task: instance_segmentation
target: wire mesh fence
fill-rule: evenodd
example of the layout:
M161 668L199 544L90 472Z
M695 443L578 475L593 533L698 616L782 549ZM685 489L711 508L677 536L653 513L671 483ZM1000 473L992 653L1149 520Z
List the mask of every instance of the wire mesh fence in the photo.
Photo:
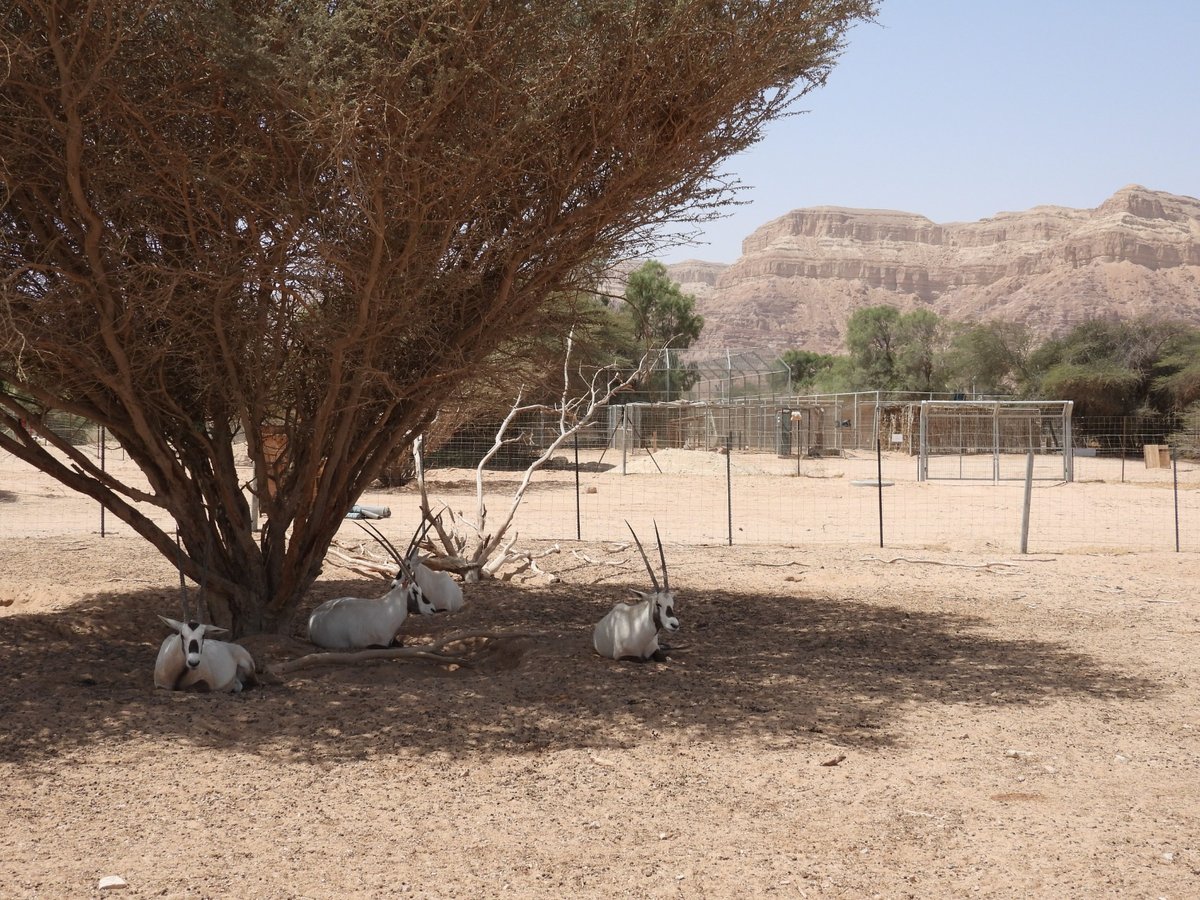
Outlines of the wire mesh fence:
M548 464L536 473L516 513L513 528L524 539L624 540L625 524L657 519L667 541L697 543L852 544L1016 552L1020 545L1024 500L1024 479L920 478L920 458L909 437L919 420L891 398L844 397L634 405L610 408L600 421L559 445ZM1027 546L1031 552L1200 551L1200 461L1177 453L1174 443L1196 447L1200 435L1180 431L1177 423L1119 419L1073 420L1073 472L1067 480L1054 460L1032 485ZM11 537L131 535L133 531L90 499L73 492L11 456L0 453L0 535ZM479 507L474 466L494 443L494 425L481 423L462 431L427 456L430 502L471 520ZM533 415L518 423L515 438L483 473L484 501L493 522L508 510L524 469L557 437L557 420ZM411 484L367 492L359 502L392 509L385 531L400 537L415 528L419 517L415 487ZM108 470L141 488L146 484L120 446L93 433L76 446ZM1011 447L1000 454L1003 472L1025 472L1026 452ZM171 517L159 510L142 509L169 529Z

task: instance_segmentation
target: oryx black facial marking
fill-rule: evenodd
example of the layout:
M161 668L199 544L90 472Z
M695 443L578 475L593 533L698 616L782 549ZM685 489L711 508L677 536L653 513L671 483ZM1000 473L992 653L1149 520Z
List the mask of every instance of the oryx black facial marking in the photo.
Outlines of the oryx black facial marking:
M203 635L202 631L197 637L197 631L200 627L200 623L193 621L188 621L186 631L180 630L179 637L187 668L194 669L199 665L203 647Z
M210 636L223 633L226 629L193 621L183 622L159 616L175 633L164 639L156 659L154 680L157 687L174 690L238 692L245 686L257 683L255 664L249 652L239 645L222 641Z
M408 613L414 615L419 615L424 613L425 609L425 597L420 587L414 584L410 587L408 595Z

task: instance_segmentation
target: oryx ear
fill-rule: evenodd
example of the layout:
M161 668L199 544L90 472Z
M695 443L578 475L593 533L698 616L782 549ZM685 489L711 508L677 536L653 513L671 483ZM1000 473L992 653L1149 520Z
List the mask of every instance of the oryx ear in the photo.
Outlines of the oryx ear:
M635 589L631 589L632 593L641 600L647 599L650 595L649 593L640 591Z
M159 615L158 618L171 629L177 632L181 632L184 627L183 623L173 619Z
M229 631L225 628L209 624L201 626L205 635L224 634Z

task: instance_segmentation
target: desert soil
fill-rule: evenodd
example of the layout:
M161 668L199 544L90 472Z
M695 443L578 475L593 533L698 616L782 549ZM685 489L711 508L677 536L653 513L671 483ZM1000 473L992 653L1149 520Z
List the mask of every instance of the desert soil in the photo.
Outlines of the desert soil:
M196 695L154 690L151 669L165 630L154 614L179 615L175 570L137 538L66 535L0 539L0 897L97 897L100 878L115 874L128 883L119 896L271 898L384 897L1194 897L1200 895L1200 554L1038 555L824 546L666 546L682 629L668 662L638 664L600 659L590 649L591 626L632 587L647 587L641 562L625 544L566 542L542 564L561 579L468 585L465 610L404 625L411 645L458 631L492 630L515 636L464 646L469 668L400 660L305 670L239 695ZM261 668L308 652L300 617L293 636L246 639ZM380 591L379 585L330 567L309 600Z

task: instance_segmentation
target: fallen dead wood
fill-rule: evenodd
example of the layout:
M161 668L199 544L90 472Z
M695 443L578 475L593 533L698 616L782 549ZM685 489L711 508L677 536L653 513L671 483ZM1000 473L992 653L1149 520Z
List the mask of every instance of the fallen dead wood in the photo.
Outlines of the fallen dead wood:
M470 656L445 653L444 649L451 644L479 640L492 641L511 638L533 638L534 634L522 632L471 631L453 633L431 643L417 646L367 649L350 651L327 651L312 653L265 668L273 676L280 677L300 670L328 665L349 665L378 660L415 660L431 662L443 665L454 665L469 668L474 666Z
M396 566L374 560L368 557L358 555L352 551L348 553L331 546L327 552L326 558L332 565L369 577L395 578L396 574Z
M352 651L334 651L314 653L267 667L268 671L277 676L282 676L299 670L326 665L348 665L375 660L392 659L412 659L436 662L440 664L452 664L467 667L471 665L470 661L461 657L446 655L415 647L401 647L397 648L383 648Z
M786 567L793 566L810 567L810 564L806 564L798 561L792 561L781 563L758 562L752 561L747 563L747 565L766 567Z
M976 564L960 563L919 558L913 558L898 556L891 559L885 559L875 556L864 556L859 558L859 561L876 561L890 564L901 562L916 564L924 564L963 568L992 570L996 567L1008 567L1012 568L1019 567L1020 563L998 561ZM1031 559L1030 562L1048 562L1053 560L1039 559Z
M456 632L440 638L425 647L435 652L440 652L446 647L455 643L481 639L490 640L521 638L533 638L538 636L531 632L501 632L490 630L477 630L471 631Z
M557 543L545 550L539 552L521 551L513 551L511 544L502 549L497 557L484 566L484 571L501 581L510 581L516 576L528 571L546 577L550 583L556 583L561 580L558 575L541 568L537 563L538 559L561 552L561 548ZM516 568L502 574L497 571L505 564L516 564Z

